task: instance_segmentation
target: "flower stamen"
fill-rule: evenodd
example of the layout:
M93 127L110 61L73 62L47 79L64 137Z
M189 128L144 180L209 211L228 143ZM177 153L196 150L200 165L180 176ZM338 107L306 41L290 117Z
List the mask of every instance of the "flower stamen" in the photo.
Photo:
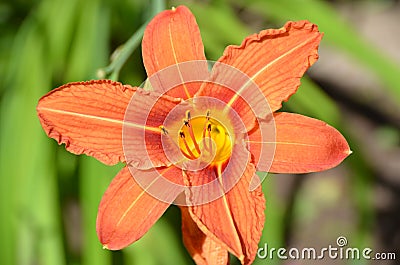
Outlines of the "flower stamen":
M196 157L191 150L186 140L186 139L185 135L183 131L180 131L179 134L180 137L183 141L185 148L187 152L181 148L180 149L183 154L190 159L196 159Z
M232 140L226 127L216 119L212 118L209 111L204 115L197 116L192 118L189 111L187 111L185 119L183 119L183 124L178 133L179 139L178 144L183 156L191 160L200 159L201 161L210 163L210 165L215 165L226 162L230 157L232 149Z
M206 114L206 118L208 122L210 119L211 114L210 110L207 110Z
M211 154L212 151L212 139L211 134L212 128L211 123L208 123L207 127L208 141L208 146L207 148Z
M164 135L168 135L168 131L165 127L161 125L160 127L159 125L159 128Z
M206 143L206 132L208 131L208 127L212 124L209 123L209 118L210 120L209 114L210 114L208 110L206 117L206 120L203 127L202 136L202 143L205 150L211 153L209 148ZM209 135L208 135L209 137L211 136Z
M199 155L201 154L201 151L194 134L192 125L191 124L191 116L190 111L187 111L186 114L186 120L184 120L184 125L188 127L188 131L193 143L196 150Z

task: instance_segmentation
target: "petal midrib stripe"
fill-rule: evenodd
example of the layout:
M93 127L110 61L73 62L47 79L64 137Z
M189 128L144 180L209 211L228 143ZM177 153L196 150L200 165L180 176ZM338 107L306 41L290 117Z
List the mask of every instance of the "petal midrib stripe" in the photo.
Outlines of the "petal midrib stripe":
M192 98L192 97L189 92L185 84L185 82L182 75L179 65L178 58L177 60L176 51L173 42L171 27L171 23L172 17L168 26L168 30L170 42L172 50L172 51L176 65L178 70L179 76L183 86L185 94L189 98L187 99Z
M154 132L161 133L160 129L155 127L145 126L122 120L92 115L75 112L70 111L53 109L44 107L39 107L38 110L67 115L78 117L106 122L112 123L119 124L122 126L128 126L130 127L143 129Z
M265 71L279 61L284 58L288 56L297 50L301 48L319 36L314 36L316 37L306 39L306 40L295 46L278 57L273 60L263 67L253 75L252 75L246 83L240 88L230 100L227 104L228 107L232 106L232 105L243 91L249 84L253 83L256 78L263 72Z
M248 140L250 141L245 141L249 143L262 144L276 144L293 145L306 146L315 147L319 147L322 145L310 144L305 143L289 142L282 142L266 141L254 141Z

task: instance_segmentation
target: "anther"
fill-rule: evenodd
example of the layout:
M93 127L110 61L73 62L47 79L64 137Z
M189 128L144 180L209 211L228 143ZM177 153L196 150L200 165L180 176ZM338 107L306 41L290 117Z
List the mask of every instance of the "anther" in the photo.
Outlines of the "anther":
M208 133L208 149L211 154L212 152L212 143L211 128L211 124L208 125L208 131L207 129Z
M195 136L194 133L193 129L191 125L191 115L189 110L187 111L186 112L186 119L183 120L184 125L187 127L188 127L188 131L191 139L198 154L202 153L201 152L200 148L198 144Z
M188 111L190 110L186 111L186 116L188 121L190 121L191 117L190 111Z
M183 131L180 131L179 134L181 138L185 138L185 135Z
M163 135L168 135L168 133L167 129L163 126L162 125L160 126L159 127L162 132L163 133L165 134Z
M209 120L211 115L211 114L210 110L207 110L206 115L206 119Z

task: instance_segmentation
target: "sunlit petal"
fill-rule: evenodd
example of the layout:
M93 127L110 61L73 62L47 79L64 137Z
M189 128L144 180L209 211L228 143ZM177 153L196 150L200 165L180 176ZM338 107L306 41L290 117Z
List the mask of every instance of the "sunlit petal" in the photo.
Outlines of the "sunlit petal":
M239 182L228 192L218 199L205 204L194 206L189 206L189 211L194 221L203 233L238 257L242 264L251 264L255 257L258 247L258 243L260 239L264 222L264 216L265 200L260 185L254 191L249 191L250 184L254 176L255 170L253 165L249 163ZM220 179L221 189L224 185Z
M164 11L158 14L147 26L144 35L142 43L142 53L144 64L152 85L157 90L163 90L168 87L169 79L173 77L179 77L183 81L188 80L187 75L193 75L195 71L199 71L199 75L202 76L208 72L206 59L204 53L204 49L199 29L194 16L186 6L180 6L179 7ZM197 83L195 84L186 84L171 90L168 94L175 97L188 98L192 97L198 89L201 84ZM182 66L177 64L195 60L203 61L197 64L195 69L193 65L187 66ZM173 68L169 68L168 72L159 71L173 65Z
M279 173L305 173L325 170L336 166L351 153L348 145L344 137L334 128L321 121L297 114L289 113L277 113L274 115L276 131L276 142L262 142L260 135L260 127L249 135L249 141L252 154L256 157L260 157L259 152L264 148L270 148L271 145L275 145L275 152L271 167L269 167L269 163L258 163L258 170ZM261 123L261 130L268 130L271 128Z
M166 96L162 96L155 92L138 90L133 97L126 110L123 132L123 145L127 163L131 166L141 169L149 169L154 167L167 166L172 165L164 153L173 152L169 149L175 146L164 146L161 138L163 134L168 134L168 127L164 131L161 129L168 114L182 100Z
M132 168L124 167L113 180L102 198L99 208L97 220L97 232L100 240L105 248L114 250L123 248L137 240L145 234L148 230L160 217L169 206L171 204L162 201L149 194L146 190L150 189L154 182L150 181L144 186L140 186L135 180L131 173L134 175L139 174L143 178L154 179L155 176L154 171L144 171L136 170ZM171 178L176 178L173 176L181 175L181 171L175 168L171 168L165 172ZM171 203L173 199L171 196Z
M214 241L200 230L197 225L193 220L190 215L187 207L180 207L182 215L182 225L183 241L187 250L197 265L224 265L229 264L229 260L228 251L221 245Z
M308 68L318 59L318 55L317 51L322 35L318 30L317 26L307 21L299 21L297 22L288 22L284 27L277 29L263 30L258 34L254 34L246 38L240 46L228 46L223 55L218 61L213 72L219 72L220 63L227 64L237 69L247 75L249 79L257 85L265 96L272 112L280 108L283 101L288 100L291 95L295 93L300 84L300 79ZM210 94L232 105L247 91L250 83L245 82L242 88L235 89L236 93L229 92L227 88L208 86L204 86L199 93L203 95ZM261 107L251 103L251 108L256 108Z
M60 144L65 143L66 149L75 154L86 154L94 157L106 164L112 165L125 160L124 157L122 143L122 130L125 111L132 96L135 92L136 88L125 86L120 83L107 80L70 83L51 91L40 99L37 108L38 115L43 128L49 137L54 138Z

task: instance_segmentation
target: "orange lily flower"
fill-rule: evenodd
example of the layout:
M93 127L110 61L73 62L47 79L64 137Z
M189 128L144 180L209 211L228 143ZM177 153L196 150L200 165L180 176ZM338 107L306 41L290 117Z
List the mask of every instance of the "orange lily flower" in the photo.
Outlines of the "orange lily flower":
M141 238L173 202L179 204L182 215L183 242L197 264L227 264L230 251L244 264L251 264L255 258L264 222L265 201L258 178L254 177L256 171L280 173L302 173L326 170L337 165L351 153L347 142L337 130L321 121L296 114L274 112L299 88L301 75L318 59L317 49L322 36L316 25L307 21L289 22L280 29L265 30L246 38L240 46L228 46L221 57L209 71L198 26L192 13L183 6L159 13L145 29L142 45L143 60L152 90L147 90L107 80L70 83L53 90L40 99L37 110L41 124L48 136L57 140L59 144L65 143L66 149L72 153L89 155L110 166L123 161L126 165L111 182L100 203L97 221L97 233L104 248L115 250L123 248Z

